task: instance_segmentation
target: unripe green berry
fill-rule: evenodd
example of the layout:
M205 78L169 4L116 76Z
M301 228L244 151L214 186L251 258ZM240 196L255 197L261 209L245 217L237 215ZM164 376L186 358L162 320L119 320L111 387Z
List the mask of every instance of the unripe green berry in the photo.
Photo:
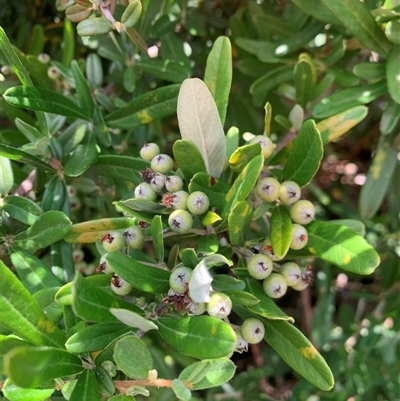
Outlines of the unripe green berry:
M38 61L39 61L43 64L47 64L49 63L51 59L49 55L45 53L42 53L37 56Z
M182 266L176 268L172 271L169 279L169 283L171 288L175 293L179 294L183 294L187 291L190 278L192 275L193 270L187 267Z
M151 201L155 201L157 197L157 194L153 189L149 183L145 182L143 182L136 187L134 193L135 197L138 198L147 200Z
M261 147L263 158L268 158L273 152L276 146L271 140L269 137L262 135L258 135L253 138L250 142L250 144L259 143Z
M141 148L140 152L140 156L145 160L151 161L154 157L160 153L160 149L158 145L155 143L145 143L143 147Z
M162 174L157 174L151 179L150 184L152 188L155 192L161 192L164 187L166 180L166 176Z
M265 329L263 324L260 320L253 318L247 318L243 323L241 329L241 333L244 339L250 344L256 344L262 341L264 337L265 333Z
M314 278L314 276L312 270L308 267L301 269L301 277L299 283L298 283L292 287L294 289L298 291L301 291L308 287L312 282Z
M117 275L115 273L112 277L111 282L111 287L112 291L118 295L125 295L129 294L132 290L133 286Z
M292 181L286 181L280 184L280 193L279 198L282 203L288 205L290 205L296 202L300 199L301 194L301 190L299 186L296 182Z
M250 257L247 263L247 268L251 276L259 280L265 279L267 277L271 274L273 267L273 263L270 257L263 254L257 254Z
M74 250L73 251L73 259L74 263L76 263L81 262L84 258L84 252L80 249L76 249Z
M70 210L72 211L76 211L81 209L82 205L80 198L76 196L73 196L69 198Z
M305 225L311 222L314 218L315 214L315 210L314 206L310 201L306 200L300 200L293 204L290 210L290 215L293 222L300 224Z
M264 201L269 202L273 202L278 199L278 198L280 194L280 184L275 178L271 177L265 177L258 182L255 188L257 195Z
M308 234L306 228L298 224L292 224L292 238L290 246L290 248L295 250L299 250L305 247L308 241Z
M187 305L186 310L190 313L196 316L201 315L205 312L207 308L207 304L205 303L197 303L192 301Z
M280 274L276 273L273 273L263 281L263 288L265 293L271 298L279 298L283 296L286 292L287 290L287 283L284 277Z
M232 302L230 298L226 294L220 293L214 293L210 296L210 300L207 306L207 311L209 315L221 319L223 319L229 315L231 311L232 307Z
M72 185L67 185L67 193L68 197L75 197L77 195L77 191L75 187Z
M182 179L179 176L173 175L169 176L167 176L165 184L165 187L168 192L175 192L179 191L183 187L183 183Z
M48 68L47 73L48 77L52 80L55 80L59 78L60 74L57 68L56 68L52 66Z
M151 161L151 169L155 171L160 173L165 174L172 170L173 166L173 161L171 157L165 154L157 154Z
M190 212L195 215L200 215L205 213L208 209L210 204L208 196L204 193L200 191L195 191L188 196L187 203L187 207Z
M9 65L5 65L1 67L0 72L5 76L11 75L13 72L13 70L11 66Z
M100 239L100 241L103 247L106 252L111 252L120 250L125 244L125 238L122 232L118 231L111 231Z
M106 257L107 253L103 255L102 255L100 259L99 265L96 270L96 272L101 273L109 274L114 272L111 268L107 263L106 261Z
M123 235L124 235L126 246L133 249L140 249L142 246L145 240L145 235L143 231L140 227L136 226L132 226L125 231Z
M178 210L186 210L187 208L187 200L189 196L188 192L187 192L183 190L179 190L179 191L173 193L174 196L172 202L171 206L175 209Z
M241 353L249 351L248 350L248 343L243 337L241 333L242 332L236 331L237 339L236 341L235 352Z
M303 290L309 286L309 283L301 279L297 284L292 286L293 289L297 291L301 291Z
M191 217L190 213L184 210L177 210L173 212L172 212L170 216L169 215L168 223L171 230L180 234L182 234L186 233L192 228L193 222L192 215Z
M263 254L267 256L273 261L278 261L282 259L282 258L276 255L273 250L271 241L269 237L267 237L263 242L261 245L261 249L260 249Z
M299 283L301 279L301 269L299 265L293 262L288 262L284 264L283 264L280 269L279 271L285 279L287 283L288 286L293 286Z

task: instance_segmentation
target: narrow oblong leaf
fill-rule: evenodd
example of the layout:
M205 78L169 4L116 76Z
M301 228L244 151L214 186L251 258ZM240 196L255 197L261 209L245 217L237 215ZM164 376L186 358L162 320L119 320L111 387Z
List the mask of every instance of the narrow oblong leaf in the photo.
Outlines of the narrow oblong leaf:
M315 71L314 67L312 63L312 59L307 55L302 54L304 55L300 55L299 60L295 67L294 72L294 79L296 91L296 102L300 105L304 110L315 88L316 80Z
M256 143L255 144L245 145L237 148L230 156L229 161L230 168L234 171L238 172L242 171L245 166L256 156L261 154L261 148L260 144Z
M8 89L3 96L8 103L17 107L26 108L32 110L58 114L69 117L77 118L90 119L90 116L86 113L78 106L66 97L56 92L50 90L27 86L19 86Z
M400 55L400 44L392 47L389 54L386 65L386 73L387 85L389 93L392 99L398 104L400 104L400 79L399 75Z
M85 78L76 60L71 61L71 69L74 77L75 83L75 87L79 104L86 115L91 117L93 114L95 105L90 89L88 81Z
M15 219L27 225L32 225L43 212L40 206L31 200L20 196L11 196L13 195L3 198L2 208L11 216Z
M196 146L202 156L207 172L212 176L219 178L225 166L226 160L226 146L225 137L221 122L215 102L208 88L200 79L195 78L185 80L182 85L179 94L177 111L181 135L183 139L191 140Z
M135 67L140 69L147 73L148 73L157 78L167 81L179 83L190 77L190 69L178 62L170 60L142 60L135 63Z
M100 396L97 382L95 374L92 369L85 369L79 376L77 381L71 394L69 398L70 401L90 400L93 401L100 401Z
M46 171L55 171L52 167L41 160L37 157L32 155L27 152L21 150L8 145L2 144L0 142L0 156L11 160L15 160L24 164Z
M11 190L14 184L14 176L12 168L10 159L0 155L0 194L3 196L7 195Z
M161 216L157 215L153 218L151 225L151 234L153 242L154 249L156 254L156 258L159 263L162 263L164 260L164 251L163 230L163 226Z
M283 175L287 181L288 180L294 181L301 187L307 184L311 180L318 170L323 154L322 140L319 132L313 120L309 120L303 123L297 136L289 153L288 159L283 170Z
M173 151L174 157L185 178L187 182L191 182L190 181L196 173L202 172L206 173L206 167L203 158L195 144L192 141L185 139L175 141L173 147Z
M228 227L230 242L234 245L242 246L245 244L247 232L249 230L250 224L253 218L254 210L250 204L246 201L238 201L234 206L228 216Z
M141 316L138 314L128 310L124 309L110 308L110 312L119 320L130 327L137 328L145 332L151 330L158 329L157 325Z
M273 212L270 221L271 226L270 230L271 234L271 243L275 254L279 257L285 256L289 248L291 242L292 236L292 224L289 212L285 205L278 205Z

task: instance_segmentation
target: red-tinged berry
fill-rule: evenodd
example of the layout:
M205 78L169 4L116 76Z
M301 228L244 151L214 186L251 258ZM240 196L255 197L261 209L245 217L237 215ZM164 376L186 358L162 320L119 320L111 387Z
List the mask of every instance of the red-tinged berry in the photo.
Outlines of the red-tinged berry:
M298 224L293 224L292 227L292 239L291 241L290 248L295 250L299 250L305 247L308 241L308 234L306 228Z
M111 252L120 250L125 244L125 239L123 233L119 231L112 231L103 236L100 240L101 243L103 247L106 252Z

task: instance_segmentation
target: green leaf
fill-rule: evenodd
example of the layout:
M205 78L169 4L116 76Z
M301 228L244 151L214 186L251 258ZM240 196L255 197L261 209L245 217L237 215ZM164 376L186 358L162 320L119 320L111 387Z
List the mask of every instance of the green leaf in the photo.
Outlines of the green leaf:
M223 129L216 105L208 88L199 78L189 79L184 81L179 92L177 112L178 116L179 126L182 138L190 140L194 143L202 156L208 175L219 178L225 166L226 160L226 146L225 137Z
M246 201L238 201L233 207L231 211L228 216L228 229L230 241L232 245L243 246L245 243L248 230L249 230L250 224L253 218L254 211L251 205Z
M221 216L224 220L229 214L236 203L245 200L250 193L253 189L263 166L264 160L262 156L258 155L251 160L248 164L241 172L227 193L225 197L226 203Z
M170 287L169 284L169 280L170 272L165 270L143 264L132 258L128 257L116 252L109 252L106 257L107 264L114 270L117 275L121 277L136 288L146 292L157 293L155 294L163 293L167 293Z
M85 78L76 60L72 60L71 65L71 70L73 74L75 82L75 87L77 95L78 102L85 115L92 116L94 111L95 105L90 89L88 82Z
M124 309L110 308L110 312L119 320L130 327L137 328L144 332L151 330L158 329L157 325L134 312Z
M197 252L202 255L205 256L209 255L214 254L218 252L219 244L218 238L216 234L206 234L208 235L201 236L199 239L197 247Z
M48 267L42 261L32 254L24 249L23 248L13 247L13 251L11 255L11 260L18 273L19 278L26 288L32 294L42 289L52 287L56 287L61 285L60 281L56 278Z
M359 235L363 237L365 237L365 232L366 232L364 223L358 220L350 219L338 219L336 220L330 220L330 223L336 224L348 227Z
M0 195L5 196L10 192L14 184L14 176L12 168L10 159L2 156L0 154Z
M45 89L26 86L19 86L8 89L3 96L6 101L14 106L37 111L40 111L57 114L69 117L78 118L82 118L86 120L90 120L90 116L85 113L81 108L63 95L56 92Z
M95 53L91 53L87 56L86 63L86 74L87 78L90 83L92 88L97 88L101 86L103 81L103 70L101 60L99 56Z
M64 213L57 211L48 211L39 216L35 223L25 231L18 234L14 237L14 244L15 244L28 250L33 251L44 248L64 238L70 229L71 223L69 219Z
M307 104L310 99L315 88L316 82L315 68L312 61L311 57L307 54L302 54L299 56L299 60L294 69L294 78L296 93L296 100L299 105L305 110Z
M111 177L114 178L120 178L124 180L133 182L137 184L144 182L139 173L140 170L145 169L151 166L149 162L139 158L135 158L127 156L111 155L102 155L98 156L97 160L87 171L88 174L96 176L98 175Z
M398 45L400 44L400 22L398 19L394 19L390 21L389 21L386 26L385 31L387 37L393 44Z
M159 263L163 263L164 259L164 251L163 230L163 226L161 216L156 215L153 219L151 225L151 233L154 250L155 250L156 258Z
M40 385L50 380L67 376L74 375L81 372L84 368L80 359L76 356L60 348L44 347L19 347L15 348L6 355L4 361L5 369L12 382L18 386L25 388L36 388Z
M130 129L130 130L152 121L158 119L174 114L176 112L177 102L177 98L180 86L179 84L158 88L138 97L135 98L124 107L112 113L106 117L107 126L114 128Z
M400 104L400 76L399 72L400 58L400 44L392 47L389 54L386 65L386 73L387 85L389 93L392 99L398 104Z
M287 161L283 170L283 175L287 181L288 180L294 181L301 187L309 183L318 170L323 154L322 140L319 132L313 120L309 120L303 123L290 151Z
M68 176L72 177L76 177L81 175L89 168L95 163L98 157L98 152L96 146L96 141L94 133L90 131L86 133L86 140L82 143L78 145L73 153L68 159L64 167L64 173Z
M102 350L103 349L114 340L124 334L133 330L124 324L119 322L109 322L107 323L101 323L89 326L72 335L65 344L66 349L70 352L79 354Z
M276 320L282 320L294 323L294 319L283 312L275 303L271 298L266 295L262 287L258 281L252 278L245 278L246 287L246 291L251 294L259 300L259 303L252 305L248 306L248 309L252 312L267 319ZM214 281L213 284L214 287Z
M283 83L292 79L293 77L293 67L282 66L272 70L258 78L256 81L254 81L250 87L250 92L253 96L265 98L270 90Z
M141 339L134 335L129 335L122 338L117 341L114 350L114 359L119 369L127 376L134 379L147 379L149 370L151 370L153 366L153 361L150 352L145 344Z
M196 362L188 366L180 373L179 377L187 386L193 390L200 390L221 385L228 382L233 377L236 368L233 362L227 358L219 358L217 359L208 359Z
M322 141L324 145L328 143L337 139L347 132L364 119L368 113L368 108L365 106L357 106L350 109L344 111L319 122L316 125L317 130L320 132Z
M72 305L76 315L87 321L100 322L114 322L118 320L109 310L112 308L118 308L127 309L140 314L142 313L140 308L102 290L92 284L80 274L77 272L71 289L73 297Z
M57 323L62 319L63 315L63 310L61 306L55 300L55 295L60 287L60 284L54 287L50 287L42 289L36 292L33 296L35 300L46 315L52 322Z
M204 77L204 82L209 89L215 101L222 125L224 124L232 78L232 59L231 44L229 38L224 36L220 36L215 41L207 59Z
M270 223L271 227L270 230L271 244L275 254L280 258L284 257L289 249L292 237L292 224L289 212L285 205L278 205L274 210L270 219Z
M230 291L224 291L224 293L230 297L234 305L249 306L247 307L255 305L260 302L259 301L255 296L245 291L232 290Z
M114 383L111 377L107 371L101 366L97 366L94 368L94 372L96 377L97 385L98 383L100 393L106 395L104 396L111 397L116 392ZM129 400L132 401L134 400Z
M2 207L10 216L19 221L27 225L32 225L43 212L41 208L36 203L29 199L19 196L8 196L3 199Z
M244 290L245 288L245 283L241 280L239 280L231 276L229 276L224 274L214 275L212 285L214 290L221 292L236 290Z
M51 250L52 270L59 280L63 282L63 283L72 281L75 273L75 267L72 255L73 250L72 245L62 240L51 245Z
M234 151L238 148L239 144L239 130L237 127L233 126L227 131L226 136L226 144L227 152L226 154L227 158L230 158Z
M43 195L42 200L41 206L44 212L47 212L51 210L62 210L66 202L68 202L68 193L66 183L64 179L58 175L54 175L48 182Z
M135 63L135 67L142 70L147 73L157 78L167 81L179 83L190 77L191 73L190 69L180 63L176 61L170 60L140 60Z
M396 103L392 100L390 100L387 106L383 112L381 118L379 127L382 134L386 135L393 132L400 118L400 105Z
M43 401L48 399L54 393L55 389L54 385L52 383L47 386L43 386L37 389L28 389L19 387L12 383L10 379L7 379L4 383L2 391L7 400L12 401Z
M293 0L293 3L301 9L305 13L321 21L330 23L336 25L340 24L338 20L332 14L322 3L321 5L321 0Z
M308 237L308 242L305 248L313 255L318 257L339 267L344 270L363 275L371 274L380 263L380 259L378 253L368 244L366 240L347 227L337 225L329 222L315 221L307 225Z
M15 160L21 163L46 171L54 171L52 167L39 159L39 158L33 156L28 153L21 150L8 145L2 144L0 142L0 157L4 157L11 160Z
M389 135L382 135L380 138L379 143L373 158L372 163L367 174L366 182L364 184L361 189L359 200L359 211L361 219L365 221L373 217L379 209L385 196L388 192L392 177L398 164L397 153L392 147Z
M328 0L319 0L344 26L348 30L368 49L377 53L384 57L387 55L391 47L391 44L379 26L375 21L370 11L365 4L357 0L343 0L339 2L335 2Z
M213 207L223 208L225 204L225 196L231 186L226 182L213 177L205 173L199 172L194 175L189 184L189 192L200 191L204 192L208 197L210 201L210 206Z
M229 163L230 167L233 171L238 172L242 171L253 158L261 154L261 147L259 143L254 143L256 144L245 145L238 148L232 153L229 159Z
M230 355L236 345L236 335L230 325L218 319L207 316L198 316L178 319L172 318L159 318L157 322L161 336L180 353L201 359L210 358L218 358Z
M95 374L93 370L89 369L85 369L79 376L77 381L71 394L69 398L70 401L88 400L95 401L100 401L100 398L98 386Z
M201 172L206 172L206 168L202 157L198 149L192 141L185 139L175 141L173 147L173 151L174 157L185 178L188 183L196 173Z
M365 80L371 81L376 80L380 80L385 78L385 64L376 62L361 62L356 64L353 68L353 74L356 76Z
M361 86L340 90L329 96L324 98L313 107L312 113L314 118L325 118L345 111L356 106L366 104L371 102L384 94L387 90L386 82L379 82L371 85Z
M15 118L15 124L18 129L30 142L34 142L43 138L47 137L41 133L38 129L24 121L19 118Z
M13 335L8 335L8 336L0 334L0 357L3 362L4 358L4 355L14 348L21 346L27 346L32 345L20 339ZM0 364L0 374L4 376L4 371L3 364Z
M174 379L172 382L172 389L177 399L181 401L190 401L191 397L191 392L185 385L182 381L178 379Z
M159 203L154 202L139 198L132 198L122 202L114 202L114 204L119 206L123 205L129 209L133 211L139 211L148 212L153 214L157 213L158 214L170 214L172 211L165 206Z
M69 67L72 60L74 56L75 48L75 29L73 25L69 19L65 19L63 23L63 51L62 62L65 66Z

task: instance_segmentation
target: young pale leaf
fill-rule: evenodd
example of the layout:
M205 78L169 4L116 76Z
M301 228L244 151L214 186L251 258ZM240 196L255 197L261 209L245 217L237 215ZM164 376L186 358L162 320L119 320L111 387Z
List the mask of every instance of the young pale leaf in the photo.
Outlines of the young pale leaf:
M72 296L72 304L75 314L85 320L95 322L114 322L118 320L114 315L110 313L110 308L121 308L130 310L136 313L142 313L142 310L138 307L104 291L92 284L79 273L77 273L71 288Z
M175 141L173 147L173 151L174 157L186 180L188 183L192 179L195 174L201 172L206 173L206 167L203 158L195 144L192 141L185 139Z
M153 218L151 225L151 234L153 242L154 250L155 250L156 258L159 263L163 263L164 259L164 253L163 230L163 226L161 216L157 215Z
M284 257L289 249L292 237L292 224L289 212L285 205L278 205L273 212L270 221L271 226L270 230L271 234L271 242L274 253L279 257Z
M107 323L101 323L89 326L73 334L67 341L65 345L68 351L76 354L98 351L103 349L114 340L122 335L132 331L132 329L124 324L119 322L109 322Z
M100 396L97 382L94 371L90 369L85 369L79 376L77 381L71 394L69 398L70 401L88 400L95 401L100 401Z
M62 349L42 346L44 347L17 347L5 355L4 361L5 371L14 384L21 387L28 388L36 388L42 384L50 380L77 374L83 371L84 367L80 358Z
M227 218L232 209L237 202L245 200L250 193L253 189L263 166L264 159L260 154L251 160L248 164L241 172L227 193L225 197L226 204L221 215L223 219Z
M119 369L130 378L137 379L146 379L148 376L148 372L153 368L153 361L150 353L147 347L141 339L134 335L128 335L116 341L114 352L114 359Z
M368 112L368 108L365 106L357 106L337 114L319 122L316 125L317 130L320 132L322 141L324 145L339 138L341 136L347 132L365 118Z
M366 240L347 227L328 222L314 221L307 225L308 238L308 242L305 248L313 255L331 263L347 271L363 275L371 274L380 263L380 259L378 253L368 244Z
M188 366L180 373L179 378L181 380L193 390L200 390L221 385L229 381L233 377L236 368L233 362L227 358L219 358L217 359L209 359L196 362Z
M229 38L224 36L220 36L215 41L207 59L206 67L204 77L204 82L209 89L215 101L222 125L224 124L225 120L226 112L232 77L232 59L231 44Z
M2 207L10 216L26 225L32 225L43 212L40 206L31 200L20 196L14 196L10 195L3 199Z
M400 55L400 45L396 45L391 49L387 60L386 67L386 71L387 85L389 93L392 99L398 104L400 104L400 79L399 75Z
M283 170L283 175L286 180L294 181L301 187L309 183L318 170L323 154L323 148L320 134L313 120L307 120L302 126L295 140L291 149L285 166Z
M192 273L191 277L189 281L189 293L191 298L194 302L201 303L210 301L210 296L211 284L213 279L209 272L204 260L202 260L195 268Z
M70 229L71 224L72 224L68 217L63 213L58 211L49 211L42 214L31 227L24 231L14 237L14 244L31 251L44 248L64 238Z
M15 160L21 163L46 171L55 171L52 167L44 162L38 158L26 152L8 145L2 144L0 142L0 157L4 157L11 160Z
M242 171L253 158L261 154L261 147L259 143L254 143L256 144L245 145L238 148L232 153L229 159L229 165L232 170L238 172Z
M220 358L231 354L235 348L236 344L236 335L231 326L219 319L207 316L191 317L178 319L172 318L159 318L157 321L159 328L160 335L180 353L201 359L212 358Z
M226 143L227 153L226 155L228 159L238 147L239 145L239 130L237 127L233 126L227 131L226 136Z
M160 293L167 293L170 287L169 280L170 272L165 270L143 264L132 258L123 255L117 252L111 252L106 255L106 260L109 265L115 272L119 276L135 287L143 291L159 294Z
M208 88L199 78L185 80L182 85L179 94L177 111L180 130L182 138L190 140L196 145L202 156L207 171L211 176L219 178L225 166L226 160L226 147L225 136L216 105Z
M82 118L86 120L91 119L89 115L73 102L64 96L56 92L45 89L26 86L19 86L8 89L3 96L8 103L17 107L26 108L32 110L58 114L68 117L77 118Z
M0 195L2 196L6 196L11 190L14 184L14 176L12 168L10 159L2 156L0 154Z
M249 229L251 221L253 220L254 210L251 206L247 201L238 201L234 206L228 216L228 229L230 241L233 245L242 246L245 244L247 233Z
M133 312L125 309L110 308L110 312L119 320L125 324L131 327L137 328L145 332L151 330L158 329L157 325L152 322Z
M4 383L2 391L7 400L12 401L41 401L48 400L50 396L54 393L55 389L54 385L52 383L47 386L43 386L39 389L28 389L19 387L12 383L10 379L7 379Z
M368 172L366 181L361 189L359 201L359 209L361 220L367 220L373 217L376 213L381 205L384 198L389 188L393 174L398 164L397 157L397 153L392 147L390 143L390 137L387 135L381 135L372 163Z

